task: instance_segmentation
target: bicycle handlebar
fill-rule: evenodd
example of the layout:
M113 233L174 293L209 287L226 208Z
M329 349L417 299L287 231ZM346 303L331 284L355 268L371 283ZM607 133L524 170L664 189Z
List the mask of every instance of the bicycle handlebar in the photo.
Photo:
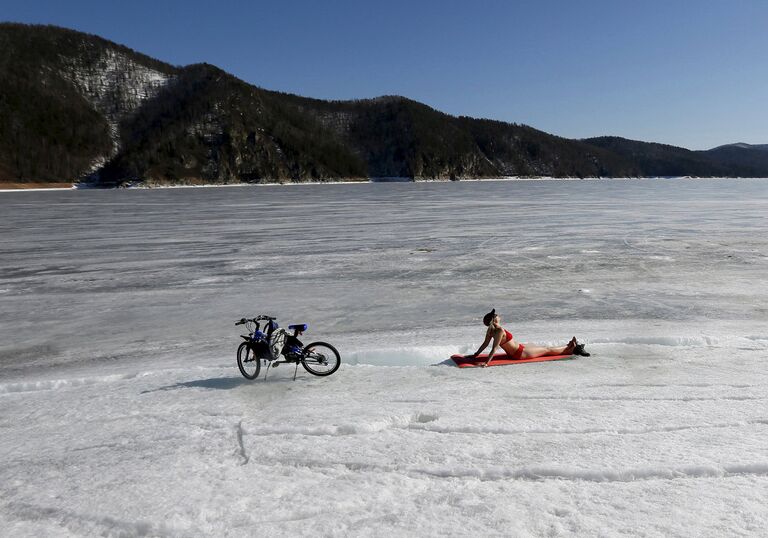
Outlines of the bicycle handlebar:
M246 318L242 318L234 324L237 326L250 322L256 323L263 320L272 321L276 320L275 317L263 315L258 316L250 319Z

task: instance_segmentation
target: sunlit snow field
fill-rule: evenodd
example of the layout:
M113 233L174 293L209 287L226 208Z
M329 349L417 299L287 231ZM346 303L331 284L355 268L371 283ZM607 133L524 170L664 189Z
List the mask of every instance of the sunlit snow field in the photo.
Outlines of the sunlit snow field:
M0 193L0 533L4 536L421 536L764 536L768 521L768 180L676 180L530 181L316 185L145 190ZM327 340L341 350L343 365L332 377L318 378L282 365L265 380L247 381L238 372L234 354L242 331L233 321L261 313L311 325L304 341ZM451 353L475 351L485 333L480 318L493 306L518 341L555 345L577 336L593 355L568 361L461 370L444 363Z

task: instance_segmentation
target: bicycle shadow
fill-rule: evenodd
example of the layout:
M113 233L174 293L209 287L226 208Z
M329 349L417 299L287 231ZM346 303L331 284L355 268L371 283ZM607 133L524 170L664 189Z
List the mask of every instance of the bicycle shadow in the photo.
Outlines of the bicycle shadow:
M180 382L152 389L142 391L141 394L163 391L191 388L199 388L215 390L231 390L248 383L249 381L243 378L231 377L223 378L220 377L216 378L211 378Z
M256 380L249 380L242 377L220 377L194 380L176 383L152 389L144 390L139 394L194 388L199 388L211 390L232 390L244 385L286 383L287 382L293 382L292 378L272 377L265 380L263 376Z

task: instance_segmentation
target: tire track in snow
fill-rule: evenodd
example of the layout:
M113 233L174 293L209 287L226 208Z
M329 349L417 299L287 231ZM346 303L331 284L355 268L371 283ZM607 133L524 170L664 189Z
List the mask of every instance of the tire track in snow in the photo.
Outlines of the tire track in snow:
M491 467L454 467L422 465L380 465L364 462L335 462L304 460L283 461L262 465L266 467L291 467L304 468L320 472L344 470L352 472L371 472L394 473L415 477L425 477L447 479L474 479L482 481L538 481L553 480L607 483L626 483L644 480L660 480L730 478L744 476L768 477L768 462L738 463L719 465L687 465L664 467L643 467L616 469L580 469L575 467L535 465L512 469L497 466Z

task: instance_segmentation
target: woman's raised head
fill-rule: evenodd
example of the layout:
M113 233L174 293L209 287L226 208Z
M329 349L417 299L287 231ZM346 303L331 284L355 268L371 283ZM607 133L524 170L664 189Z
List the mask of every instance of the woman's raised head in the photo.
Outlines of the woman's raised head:
M498 317L496 313L494 308L483 317L483 322L485 326L488 326Z

